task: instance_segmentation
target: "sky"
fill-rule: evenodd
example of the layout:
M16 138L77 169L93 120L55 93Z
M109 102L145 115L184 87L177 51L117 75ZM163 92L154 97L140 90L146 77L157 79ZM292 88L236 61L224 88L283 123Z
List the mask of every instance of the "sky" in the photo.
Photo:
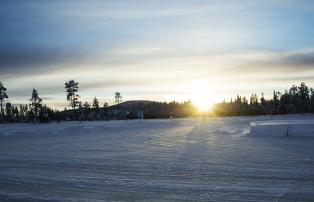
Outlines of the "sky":
M95 96L102 102L114 103L114 91L120 91L124 100L138 100L176 101L204 99L210 102L217 102L237 94L246 95L253 93L271 95L273 90L283 90L303 81L309 86L314 86L314 2L307 0L270 0L260 1L246 0L232 1L198 0L128 0L85 1L81 0L71 1L47 0L29 1L2 0L0 10L0 79L8 89L9 101L16 104L28 103L33 87L38 90L45 103L53 108L63 108L68 106L64 87L64 83L72 78L80 83L79 93L83 102L92 100Z

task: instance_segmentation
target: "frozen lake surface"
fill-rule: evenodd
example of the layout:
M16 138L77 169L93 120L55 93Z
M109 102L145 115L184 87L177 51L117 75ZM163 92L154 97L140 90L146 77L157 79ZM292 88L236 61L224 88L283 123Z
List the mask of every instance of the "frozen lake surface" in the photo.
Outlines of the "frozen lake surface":
M304 119L313 120L314 116L307 115L301 116L296 116L217 118L201 119L142 120L99 122L85 122L81 124L76 122L43 124L39 125L19 124L0 125L0 201L242 201L314 201L314 137L300 138L273 138L269 133L266 138L247 135L250 129L250 123L258 121L269 121L269 119L286 120Z

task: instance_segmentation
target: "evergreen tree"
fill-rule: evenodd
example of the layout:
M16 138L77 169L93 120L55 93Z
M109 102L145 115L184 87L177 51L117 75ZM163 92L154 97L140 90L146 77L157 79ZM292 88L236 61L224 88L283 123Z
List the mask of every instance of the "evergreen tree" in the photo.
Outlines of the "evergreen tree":
M41 106L39 113L39 121L43 123L45 123L49 122L49 118L50 120L52 110L51 110L45 105L43 106Z
M38 120L40 110L42 106L42 100L38 95L38 93L36 89L33 89L33 90L30 101L31 101L31 109L33 117L33 122L36 122L37 118Z
M85 109L89 109L90 108L90 104L86 101L83 106L84 106Z
M75 119L76 117L76 112L75 110L79 103L79 99L78 101L79 95L78 96L77 91L78 93L79 83L74 81L75 80L71 80L67 82L66 81L65 86L67 95L67 99L70 103L70 107L71 106L74 113Z
M1 116L4 117L4 112L3 105L4 99L7 99L8 97L7 92L6 94L7 89L6 89L1 81L0 82L0 102Z
M12 114L13 116L13 107L11 103L9 101L8 103L7 101L5 110L6 114L5 112L6 118L6 120L10 122L12 122L13 118Z
M289 103L290 106L289 107L291 110L290 114L291 113L297 113L298 111L298 101L299 103L298 98L299 100L298 93L298 87L294 85L290 88L289 93L290 100Z
M299 103L299 112L302 113L308 112L309 103L310 99L310 97L309 93L310 93L309 89L305 84L303 81L299 87L298 86Z
M80 123L82 121L83 117L83 112L84 112L82 103L80 100L78 104L79 117Z
M267 114L267 103L265 97L264 99L264 94L263 91L260 99L261 113L263 114Z
M289 104L290 96L287 90L286 90L284 94L281 95L280 100L280 106L279 110L280 114L290 113L289 112L290 109L289 108L290 102Z
M85 120L89 119L90 108L90 104L86 101L83 105L84 117Z
M97 98L95 97L94 96L93 103L92 105L94 110L92 114L92 118L93 120L97 119L97 121L100 117L99 110L99 102Z
M7 96L6 89L0 81L1 114L4 120L10 122L24 122L37 120L44 122L51 120L68 120L69 116L79 111L80 120L110 119L120 119L125 118L124 113L116 113L115 107L108 106L108 103L105 102L102 109L100 109L99 102L96 97L93 99L92 110L88 101L83 104L78 101L78 84L73 80L66 83L67 95L67 99L71 102L72 110L55 111L46 106L42 106L42 101L35 89L33 89L31 100L31 104L27 105L20 105L19 108L7 102L4 108L3 103ZM314 113L314 89L308 87L302 82L299 86L292 85L290 89L286 90L282 93L274 90L272 99L266 100L263 92L260 99L256 94L252 94L248 99L244 96L238 95L229 102L223 101L213 106L212 110L213 114L220 116L243 115L276 114L307 113L309 112ZM165 102L145 102L137 103L132 109L127 108L128 113L126 118L138 118L140 113L146 118L160 118L179 117L185 117L193 115L196 110L190 101L180 103L173 101L169 103ZM122 99L121 93L115 92L115 100L118 110ZM78 110L76 108L78 105Z
M15 108L14 106L12 110L13 118L15 122L20 121L19 111L17 107L15 105Z
M122 97L120 93L121 92L115 92L115 103L117 103L117 107L119 111L119 105L122 101Z
M97 110L99 109L99 102L97 98L95 97L94 96L93 103L93 108Z
M272 113L274 114L278 114L279 102L280 97L281 93L279 91L275 91L274 89L273 94L273 106Z
M314 113L314 89L312 88L310 88L310 93L309 108L309 112Z

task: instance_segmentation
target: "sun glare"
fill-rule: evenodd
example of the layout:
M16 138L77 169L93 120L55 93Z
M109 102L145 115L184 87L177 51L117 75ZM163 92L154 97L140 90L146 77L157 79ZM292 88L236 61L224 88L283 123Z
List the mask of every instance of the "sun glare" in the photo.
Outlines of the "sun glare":
M210 111L212 104L212 102L211 101L207 99L200 98L198 99L192 99L192 102L197 109L201 112L206 112Z
M190 83L189 84L187 88L189 92L191 100L194 106L201 112L208 112L211 110L211 106L217 101L215 94L216 93L212 90L213 86L209 81L205 80L198 80Z

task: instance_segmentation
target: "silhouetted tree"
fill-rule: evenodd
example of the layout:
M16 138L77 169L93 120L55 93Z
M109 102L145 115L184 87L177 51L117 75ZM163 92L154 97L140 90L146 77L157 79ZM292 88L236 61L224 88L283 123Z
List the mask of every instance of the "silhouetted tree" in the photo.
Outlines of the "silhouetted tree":
M310 95L309 108L309 112L314 113L314 89L312 88L310 88Z
M31 101L31 107L32 107L31 109L33 117L33 122L35 123L37 121L39 114L39 112L42 106L42 100L38 95L38 93L36 89L33 89L33 90L30 101Z
M85 109L89 109L90 108L90 104L86 101L83 106L84 106Z
M11 103L9 101L8 103L7 101L5 110L6 114L6 120L10 122L14 121L13 120L13 115L12 117L13 113L13 107Z
M1 117L4 117L4 112L3 105L4 99L7 99L8 97L7 92L6 94L7 89L6 89L1 81L0 82L0 105L1 113Z
M41 123L45 123L49 122L49 120L52 116L53 118L53 111L50 109L45 105L43 106L41 106L39 112L39 120Z
M90 119L89 115L90 113L90 104L86 101L83 105L84 116L84 120Z
M83 115L84 111L83 106L81 101L79 101L78 104L79 117L79 121L81 122L83 118Z
M78 96L77 91L78 93L79 83L74 81L75 80L71 80L67 82L66 81L65 86L67 94L67 99L70 103L70 107L71 105L73 112L74 110L74 118L76 118L76 112L75 110L79 103L79 99L78 101L79 95Z
M119 111L119 105L122 101L122 97L120 93L121 92L115 92L115 103L117 103L117 107Z
M279 102L280 97L281 93L278 91L273 91L273 112L271 113L276 114L278 114Z
M298 95L298 87L295 85L294 85L290 88L289 92L290 102L289 100L290 105L291 113L295 113L297 112L298 98L299 100Z
M265 98L264 99L264 94L263 91L260 99L261 110L261 114L267 114L267 102Z
M306 86L304 82L302 82L300 86L298 88L299 104L300 107L299 112L302 113L307 112L308 110L310 98L309 92L310 92L308 87Z
M259 111L259 107L258 96L256 94L252 94L250 97L249 106L251 115L256 115L260 113Z
M99 102L97 98L95 97L94 96L93 103L93 108L97 110L99 109Z
M20 105L20 109L19 114L20 112L20 118L22 122L23 122L27 121L28 115L28 105Z
M41 122L46 122L52 120L60 121L63 120L69 120L69 117L73 116L73 112L79 112L79 120L120 119L128 118L129 119L141 117L150 118L159 118L180 117L195 116L196 109L190 101L182 102L177 102L173 101L169 103L165 102L152 102L148 101L138 102L134 102L124 105L123 110L119 109L122 98L121 94L118 92L115 93L115 101L118 106L108 106L108 103L104 103L103 107L99 107L99 102L96 96L93 100L92 109L88 102L82 103L78 101L78 84L73 80L66 83L67 94L67 98L72 106L72 110L55 111L46 106L42 106L42 100L38 97L38 93L34 88L32 94L31 103L27 105L20 105L17 107L9 102L6 103L5 107L2 106L4 101L7 97L6 90L2 84L0 85L1 105L1 115L6 122L30 122L38 119ZM228 102L224 101L216 104L212 107L212 113L219 116L257 115L303 113L314 113L314 88L308 88L303 82L299 85L293 85L282 93L278 91L274 91L271 99L266 100L263 92L260 99L253 93L248 99L244 96L238 95L234 97ZM119 113L116 112L118 107Z

